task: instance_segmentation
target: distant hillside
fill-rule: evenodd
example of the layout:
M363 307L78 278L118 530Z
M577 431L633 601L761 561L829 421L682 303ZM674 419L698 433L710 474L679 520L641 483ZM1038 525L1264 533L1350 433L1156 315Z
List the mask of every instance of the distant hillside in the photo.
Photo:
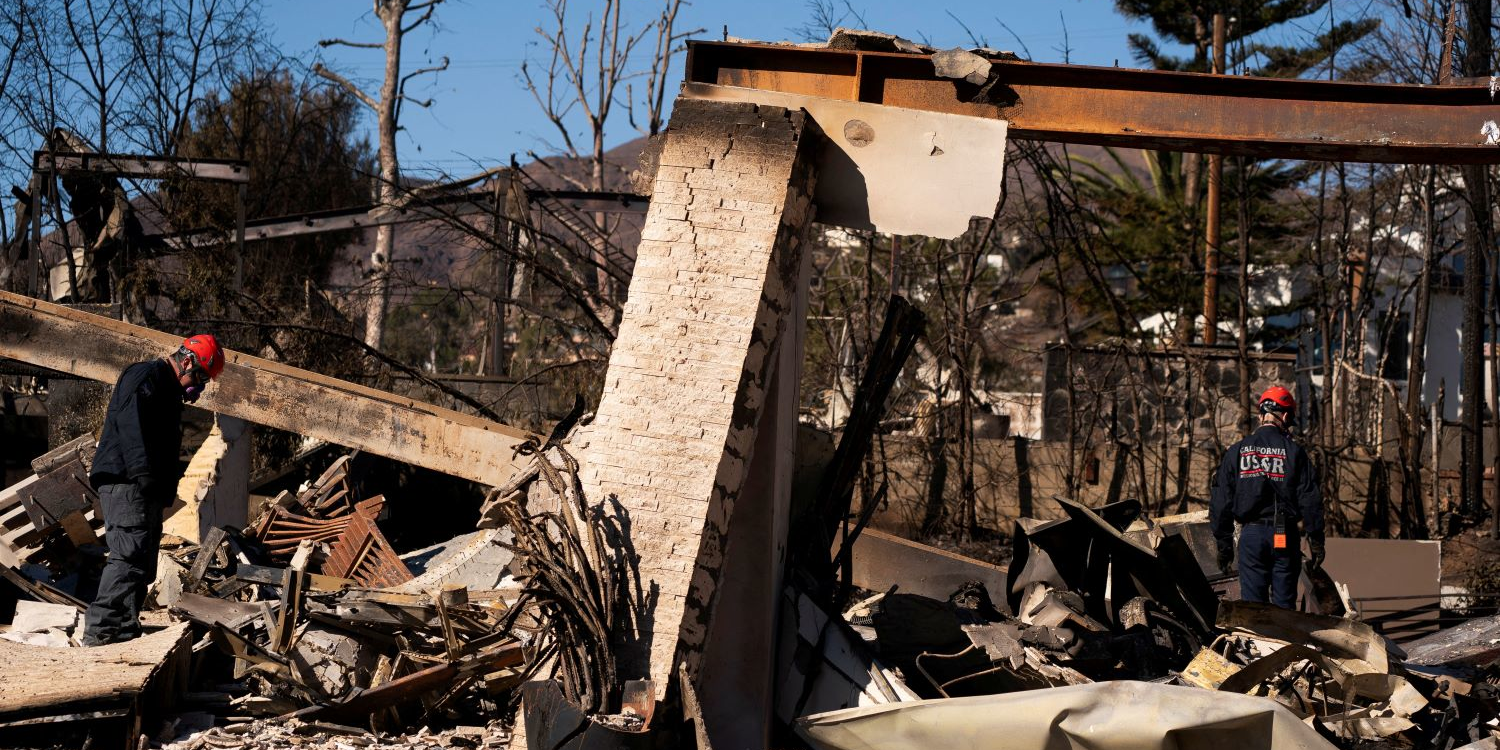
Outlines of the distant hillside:
M412 288L449 286L460 282L476 259L478 247L473 241L439 222L420 222L399 225L393 254L395 273L399 281ZM546 165L530 161L520 167L542 187L558 190L578 189L568 178L587 183L592 173L589 161L560 157L545 157ZM340 290L354 288L362 283L367 275L376 232L370 229L362 232L360 238L342 250L347 262L336 267L327 283L331 289ZM605 174L605 191L631 191L628 175L635 168L647 139L638 137L607 152L606 157L611 167ZM631 230L620 241L633 247L636 232Z

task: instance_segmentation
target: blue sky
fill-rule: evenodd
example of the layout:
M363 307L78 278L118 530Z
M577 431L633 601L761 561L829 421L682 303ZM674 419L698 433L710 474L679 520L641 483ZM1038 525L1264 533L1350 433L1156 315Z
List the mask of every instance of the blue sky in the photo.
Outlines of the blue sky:
M539 0L448 0L436 10L436 30L422 29L408 36L403 67L408 70L449 56L450 70L411 84L408 94L434 100L429 110L406 106L399 146L404 171L470 174L477 164L494 165L516 154L524 161L527 150L548 154L559 140L520 80L520 65L525 59L542 60L536 27L552 23L550 12ZM1126 21L1115 12L1111 0L989 0L906 0L854 3L869 27L943 47L970 46L969 35L956 18L992 47L1020 52L1019 36L1035 61L1063 62L1065 28L1071 63L1132 66L1125 35L1147 27ZM375 89L383 69L379 51L318 47L318 40L334 36L368 43L383 38L366 0L264 0L263 14L281 51L309 66L320 53L328 64ZM807 0L697 0L683 10L678 29L705 28L702 38L718 39L727 25L730 36L764 40L796 39L795 29L810 20ZM626 24L637 29L661 8L657 0L624 0ZM609 133L609 146L637 136L621 114ZM603 4L598 0L572 0L570 10L575 22ZM680 57L673 70L673 84L681 79Z

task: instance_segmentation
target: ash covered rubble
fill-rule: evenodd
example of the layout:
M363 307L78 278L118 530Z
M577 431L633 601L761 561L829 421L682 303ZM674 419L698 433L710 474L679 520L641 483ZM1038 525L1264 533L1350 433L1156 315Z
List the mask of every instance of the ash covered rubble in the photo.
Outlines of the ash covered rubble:
M852 631L917 695L927 700L846 709L797 719L798 732L819 748L896 747L902 742L947 742L975 734L1013 737L1017 747L1045 746L1064 738L1101 743L1098 747L1353 747L1425 748L1494 747L1500 728L1496 688L1500 618L1480 618L1398 646L1358 619L1221 599L1214 588L1226 582L1208 554L1201 568L1189 541L1207 522L1160 525L1141 517L1139 504L1128 501L1093 509L1059 498L1066 519L1050 521L1023 518L1017 525L1005 596L997 602L977 581L958 588L946 601L893 590L864 598L843 614ZM1117 711L1121 702L1153 719L1136 734ZM1228 720L1255 731L1228 733L1209 731ZM1101 721L1119 732L1104 741L1091 734ZM1242 704L1243 696L1269 699Z
M37 460L37 475L5 491L8 563L0 571L24 597L0 643L0 735L8 746L143 746L180 748L339 747L659 746L690 741L673 722L704 722L691 690L660 704L651 681L626 679L617 656L623 637L639 628L641 590L618 502L590 503L567 448L566 424L531 452L512 481L491 491L477 526L436 547L397 555L381 530L382 496L356 497L345 456L297 492L282 493L246 528L213 528L199 545L176 539L164 545L144 638L111 647L80 649L78 583L90 559L95 513L83 483L92 446L84 439ZM1225 578L1204 548L1202 519L1147 519L1133 500L1092 508L1059 498L1060 519L1018 521L1006 569L908 543L908 553L927 555L925 581L987 575L942 595L888 575L884 582L854 553L870 530L849 515L831 566L809 565L817 550L801 549L781 606L775 714L790 741L820 748L882 747L898 738L947 743L972 733L1015 737L1017 748L1088 736L1101 747L1162 747L1169 737L1198 736L1205 747L1460 747L1493 741L1500 709L1495 690L1500 618L1475 619L1399 647L1345 612L1339 597L1310 603L1326 613L1295 612L1222 599ZM1087 728L1106 718L1113 729L1103 741ZM1228 735L1210 729L1228 725L1258 728ZM858 581L864 596L840 595Z
M78 745L185 748L348 747L653 746L690 742L672 722L704 722L691 690L660 704L651 681L628 680L616 658L623 636L639 628L641 584L633 578L627 523L615 502L589 503L578 480L578 464L555 433L483 507L479 527L434 548L397 555L381 531L382 496L356 497L346 456L295 493L282 493L246 528L214 528L198 543L165 543L142 639L103 648L80 649L78 582L89 562L94 513L84 485L90 445L82 440L37 460L37 475L7 490L6 578L24 597L0 643L0 738L14 747ZM897 740L951 743L962 736L1009 736L1022 748L1087 737L1099 747L1209 747L1482 747L1497 734L1500 618L1478 618L1398 646L1345 612L1338 597L1310 602L1325 613L1296 612L1222 599L1225 578L1202 547L1203 520L1146 518L1133 500L1095 508L1059 499L1059 520L1021 519L1013 532L1010 564L1004 569L910 544L932 566L926 581L991 571L1001 574L955 587L947 597L922 596L908 580L876 582L857 554L862 525L846 529L831 567L800 565L786 588L778 637L776 717L790 732L783 739L819 748L883 747ZM1112 734L1102 740L1088 728L1108 719ZM863 596L839 596L857 580ZM82 506L55 498L81 492Z
M534 454L529 470L493 494L480 526L433 547L398 556L379 528L384 497L355 498L349 478L350 456L343 456L298 492L283 492L246 528L212 527L200 545L167 536L142 619L145 637L107 647L81 648L84 581L102 554L96 538L69 532L76 522L93 523L98 511L85 480L93 442L82 439L37 461L38 474L2 496L14 504L3 573L20 598L0 643L0 745L11 747L280 747L495 747L507 744L522 683L558 665L561 695L597 715L620 690L609 657L608 631L621 609L612 603L620 565L598 532L607 514L589 509L559 481L576 486L576 465L559 445ZM568 498L572 505L534 514L526 510L527 497ZM641 706L613 720L616 726L640 728L651 708ZM64 488L73 505L43 505L48 482ZM41 676L60 670L52 690L37 686ZM115 673L116 684L96 684L92 674ZM551 591L583 592L579 601ZM528 490L540 478L547 492Z

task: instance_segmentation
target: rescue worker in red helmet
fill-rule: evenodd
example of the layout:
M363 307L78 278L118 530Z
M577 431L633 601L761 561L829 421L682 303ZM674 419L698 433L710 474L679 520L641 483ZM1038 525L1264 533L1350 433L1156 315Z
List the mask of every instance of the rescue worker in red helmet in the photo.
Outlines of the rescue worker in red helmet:
M1301 571L1301 541L1308 541L1309 567L1320 568L1325 556L1323 511L1316 472L1306 452L1288 436L1288 428L1297 406L1288 389L1277 385L1265 391L1259 399L1260 424L1253 434L1229 447L1214 478L1209 520L1216 541L1219 567L1227 572L1234 557L1234 523L1241 524L1238 560L1241 599L1252 602L1271 603L1290 610L1296 606L1298 581Z
M193 403L224 368L224 353L213 336L201 333L187 338L173 354L132 364L121 375L112 394L91 468L90 481L98 493L106 527L105 542L109 552L96 595L85 615L84 646L100 645L132 639L140 635L139 613L147 587L154 578L162 526L162 512L172 503L180 476L181 420L184 403Z

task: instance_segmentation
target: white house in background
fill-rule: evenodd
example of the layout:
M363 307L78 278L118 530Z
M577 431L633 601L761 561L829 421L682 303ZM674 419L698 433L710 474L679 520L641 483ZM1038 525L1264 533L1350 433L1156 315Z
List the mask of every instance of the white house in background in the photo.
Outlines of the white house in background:
M1415 283L1421 271L1420 247L1411 247L1410 257L1393 257L1396 253L1388 253L1370 268L1373 303L1364 326L1364 372L1375 373L1392 382L1404 400L1416 298ZM1440 384L1446 384L1444 419L1457 420L1461 413L1460 387L1462 360L1462 324L1461 267L1445 259L1432 280L1422 393L1424 407L1436 402ZM1288 307L1312 294L1312 274L1283 267L1252 267L1251 308ZM1163 342L1176 329L1176 314L1152 314L1139 322L1143 330ZM1297 347L1304 367L1315 364L1322 356L1323 346L1318 333L1305 331ZM1247 323L1253 335L1269 325L1290 330L1300 321L1296 313L1265 318L1252 316ZM1235 342L1239 332L1231 310L1221 310L1219 342ZM1423 241L1419 234L1391 232L1384 240L1398 245ZM1315 371L1308 377L1313 388L1322 388L1324 377ZM1485 394L1490 393L1491 367L1485 363ZM1390 338L1381 336L1388 318L1394 318ZM1203 318L1195 320L1195 330L1202 330ZM1493 356L1490 345L1486 344L1486 357Z
M1374 298L1372 311L1366 324L1364 358L1366 372L1375 372L1393 383L1405 398L1409 355L1411 350L1416 293L1412 282L1420 276L1421 260L1417 258L1387 259L1383 267L1372 268ZM1441 264L1434 279L1430 301L1424 363L1425 371L1421 387L1424 407L1435 403L1440 385L1445 383L1444 419L1457 420L1461 413L1462 334L1463 304L1460 283L1462 273L1447 262ZM1396 317L1388 340L1381 337L1388 315ZM1490 392L1490 366L1485 364L1485 394ZM1486 344L1486 357L1492 356ZM1320 385L1321 377L1313 381Z

